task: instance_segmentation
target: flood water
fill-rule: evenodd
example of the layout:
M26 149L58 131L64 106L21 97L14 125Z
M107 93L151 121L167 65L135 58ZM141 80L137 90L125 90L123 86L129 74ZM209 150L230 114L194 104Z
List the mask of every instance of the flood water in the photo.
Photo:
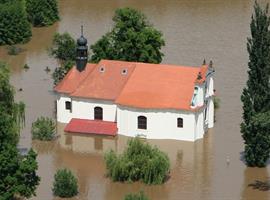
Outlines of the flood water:
M41 182L37 190L37 196L33 198L43 200L54 199L51 190L54 174L57 169L65 167L70 169L78 176L80 195L73 199L116 200L121 200L126 193L144 191L150 199L155 200L203 199L220 200L232 200L237 199L260 200L270 199L269 191L263 191L247 186L257 180L262 181L269 181L270 167L260 169L256 168L247 168L241 159L241 153L243 149L243 143L240 133L241 114L242 110L240 96L246 81L248 56L246 49L246 39L249 34L249 27L250 19L253 9L253 2L249 0L75 0L60 0L60 9L61 21L48 28L34 28L32 40L28 43L21 46L25 51L16 56L8 56L6 47L0 47L0 59L9 63L11 67L11 80L17 90L22 87L22 92L17 91L16 98L26 103L26 126L21 134L20 146L28 147L33 146L38 153L39 168L38 173L41 177ZM163 49L165 56L162 63L185 65L201 65L204 58L208 61L213 60L216 71L215 78L215 88L221 101L220 109L216 112L216 121L215 126L204 138L194 143L169 140L148 140L151 144L156 145L168 154L171 162L171 171L169 180L165 184L158 186L148 186L141 183L115 183L106 177L105 165L103 159L103 153L111 148L122 153L128 139L127 137L119 136L115 138L75 135L67 135L63 133L64 124L58 124L58 132L61 136L56 142L32 142L30 131L32 122L39 116L54 117L54 94L52 90L53 85L50 73L43 71L47 65L52 69L58 64L54 59L48 56L47 50L50 46L54 32L69 32L75 37L79 36L81 23L85 28L85 35L91 45L112 27L111 19L116 8L128 6L141 10L156 27L164 33L166 45ZM22 68L26 62L31 68L26 71ZM268 1L259 1L264 4ZM229 158L230 164L225 161Z

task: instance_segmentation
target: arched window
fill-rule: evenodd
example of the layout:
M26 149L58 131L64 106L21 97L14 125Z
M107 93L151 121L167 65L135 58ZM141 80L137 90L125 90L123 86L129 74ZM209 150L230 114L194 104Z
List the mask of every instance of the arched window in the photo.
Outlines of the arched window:
M177 127L179 128L183 128L183 118L177 118Z
M103 109L100 107L95 107L94 110L94 119L97 120L103 120Z
M144 116L139 116L138 119L138 129L147 129L147 118Z

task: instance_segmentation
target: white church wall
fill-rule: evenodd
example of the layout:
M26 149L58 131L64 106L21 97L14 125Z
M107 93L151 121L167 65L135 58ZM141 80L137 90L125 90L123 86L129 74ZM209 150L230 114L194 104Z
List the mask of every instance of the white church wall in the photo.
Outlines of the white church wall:
M203 138L205 132L204 127L204 110L199 111L197 114L196 112L197 117L196 130L195 138L196 140L199 139Z
M64 95L59 94L57 100L57 121L63 123L68 123L70 120L72 116L72 114L69 109L68 111L65 106L65 102L68 101L70 102L71 100L71 98Z
M94 108L97 107L101 107L103 110L103 119L104 121L108 121L115 122L116 120L116 106L113 102L109 101L98 100L79 98L72 98L61 95L58 99L57 102L57 121L63 123L69 123L69 121L73 118L88 119L93 120L94 118ZM71 101L71 107L72 107L71 111L67 110L66 111L65 104L66 101Z
M195 141L195 113L191 112L171 110L157 110L149 109L145 110L120 106L119 106L117 110L117 118L118 134L129 136L133 137L137 135L145 136L148 139L172 139L190 141ZM142 129L138 129L137 125L138 116L145 116L147 119L147 130ZM177 128L177 118L183 118L183 128Z
M214 105L213 98L211 98L209 99L208 108L208 128L213 128L214 126Z

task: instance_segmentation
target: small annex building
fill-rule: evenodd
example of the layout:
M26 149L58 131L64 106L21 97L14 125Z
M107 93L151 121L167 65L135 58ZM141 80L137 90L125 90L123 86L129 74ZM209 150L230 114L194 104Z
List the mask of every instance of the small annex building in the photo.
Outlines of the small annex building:
M104 128L104 134L119 134L133 137L139 135L153 139L172 139L192 141L203 137L208 128L212 128L214 124L214 112L213 97L214 93L213 80L213 69L206 65L199 67L176 66L172 65L139 63L107 60L102 60L97 64L87 64L84 70L80 72L75 66L71 69L62 81L54 89L58 93L57 104L57 121L63 123L70 123L66 128L74 131L98 134L102 134Z
M131 62L107 60L102 60L96 64L85 63L84 66L79 63L71 69L60 83L55 88L57 94L57 122L66 123L65 131L86 134L93 134L110 135L115 136L119 134L132 137L140 136L150 139L171 139L189 141L194 141L203 137L207 130L214 126L214 105L213 101L214 91L214 86L213 77L214 71L212 64L195 67L160 64L151 64L136 62Z

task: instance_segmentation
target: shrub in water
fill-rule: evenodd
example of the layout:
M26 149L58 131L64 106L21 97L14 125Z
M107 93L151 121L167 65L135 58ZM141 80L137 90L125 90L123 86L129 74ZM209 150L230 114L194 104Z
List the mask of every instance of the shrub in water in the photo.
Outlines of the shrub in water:
M33 139L44 140L48 141L53 139L55 136L55 130L56 126L54 121L50 118L46 117L39 117L32 125L32 130L31 128L32 137Z
M71 171L67 169L62 169L58 170L54 177L53 189L53 193L56 197L57 196L64 198L67 198L75 196L78 194L78 187L77 178L73 175Z
M22 53L22 49L19 47L17 47L13 45L12 46L8 46L7 50L8 48L8 54L11 55L18 55L21 51Z
M122 155L116 155L115 151L110 151L105 154L105 158L108 174L112 179L114 181L129 181L131 182L140 180L147 184L160 184L164 182L169 172L170 165L168 156L164 153L160 151L157 147L152 147L148 144L143 142L138 138L134 138L129 141L127 148Z
M28 70L30 68L28 64L26 64L22 67L26 70Z
M125 196L124 200L150 200L146 197L148 196L145 196L143 192L138 193L140 194L129 194Z
M220 99L216 97L214 97L213 101L214 99L214 108L217 109L220 107Z

